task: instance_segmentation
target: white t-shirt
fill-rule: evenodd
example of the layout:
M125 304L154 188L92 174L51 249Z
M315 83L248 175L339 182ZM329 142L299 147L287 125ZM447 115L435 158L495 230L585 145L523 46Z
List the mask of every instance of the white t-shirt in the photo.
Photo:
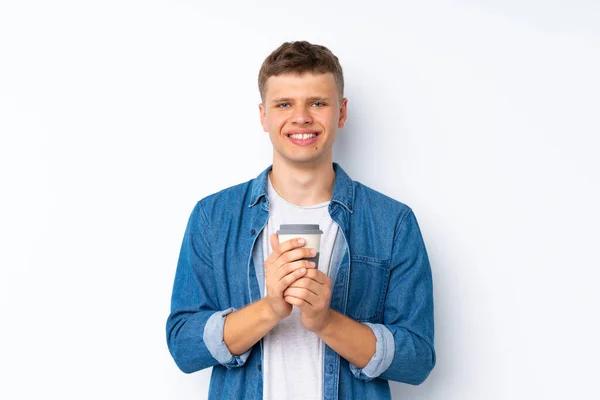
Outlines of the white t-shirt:
M263 400L321 400L323 396L323 345L321 340L316 334L305 329L301 322L301 310L294 305L291 315L284 319L263 338ZM278 231L281 224L318 224L323 233L321 239L318 269L329 276L331 257L335 240L339 227L331 218L328 212L329 201L311 206L296 206L281 198L275 191L269 178L268 185L268 195L270 202L270 215L266 228L262 231L263 253L266 259L272 252L269 237Z

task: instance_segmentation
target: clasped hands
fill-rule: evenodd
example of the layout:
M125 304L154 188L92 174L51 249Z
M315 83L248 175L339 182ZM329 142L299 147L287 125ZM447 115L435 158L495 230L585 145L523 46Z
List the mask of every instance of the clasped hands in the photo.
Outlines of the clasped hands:
M301 309L301 321L306 330L318 333L326 327L331 311L329 307L331 295L331 279L325 274L317 269L314 263L302 259L315 257L314 249L302 248L305 243L303 239L292 239L279 244L278 235L274 234L269 238L273 251L265 261L265 269L267 293L267 300L273 312L280 320L285 318L291 314L294 305Z

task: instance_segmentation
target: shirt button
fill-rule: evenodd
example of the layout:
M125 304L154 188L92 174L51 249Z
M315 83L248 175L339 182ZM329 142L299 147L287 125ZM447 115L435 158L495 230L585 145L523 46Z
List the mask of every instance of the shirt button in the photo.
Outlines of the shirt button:
M251 229L250 232L253 236L254 235L256 231L254 230L256 229Z
M333 365L330 364L328 367L328 372L331 373L333 372Z
M261 364L257 364L259 365L257 367L260 372L262 369Z

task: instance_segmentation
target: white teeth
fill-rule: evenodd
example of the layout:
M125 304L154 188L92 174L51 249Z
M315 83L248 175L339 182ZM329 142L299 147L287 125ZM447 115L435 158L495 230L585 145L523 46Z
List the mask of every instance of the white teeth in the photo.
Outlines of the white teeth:
M299 140L306 140L310 138L312 138L316 136L317 135L313 133L311 134L294 134L290 135L291 138Z

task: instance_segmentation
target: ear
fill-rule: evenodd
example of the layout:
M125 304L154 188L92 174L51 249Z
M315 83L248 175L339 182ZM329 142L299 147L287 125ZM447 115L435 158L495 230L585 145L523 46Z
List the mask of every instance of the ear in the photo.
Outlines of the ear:
M345 124L347 117L347 105L348 99L343 97L339 112L338 128L343 128Z
M265 106L261 103L260 105L259 103L259 108L261 124L263 127L264 132L268 132L268 127L266 119L266 110Z

